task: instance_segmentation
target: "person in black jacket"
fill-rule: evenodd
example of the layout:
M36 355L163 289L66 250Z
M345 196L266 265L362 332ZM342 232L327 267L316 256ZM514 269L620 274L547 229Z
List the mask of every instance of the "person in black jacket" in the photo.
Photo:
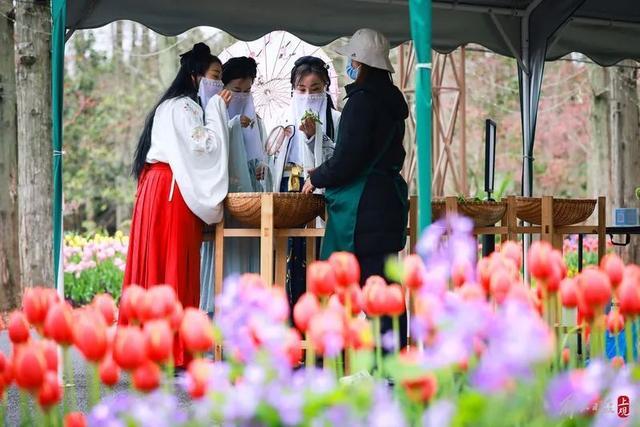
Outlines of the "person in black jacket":
M408 106L401 92L394 86L390 73L395 72L389 60L389 42L382 34L374 30L362 29L355 33L348 45L337 51L348 58L347 72L356 82L346 87L348 101L342 113L333 157L309 173L310 177L305 184L303 192L309 193L318 188L325 188L325 196L327 201L328 219L320 257L326 259L335 251L346 251L354 253L360 262L363 282L372 275L384 276L384 266L386 259L396 254L405 247L408 210L407 184L400 174L406 154L403 145L405 126L404 122L408 115ZM403 331L401 336L406 342L406 321L402 321ZM383 322L383 330L391 328L389 319Z

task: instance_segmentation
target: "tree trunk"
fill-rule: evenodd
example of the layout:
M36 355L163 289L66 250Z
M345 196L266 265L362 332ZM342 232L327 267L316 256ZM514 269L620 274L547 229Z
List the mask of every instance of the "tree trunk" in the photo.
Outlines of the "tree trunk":
M16 1L15 55L16 63L18 150L18 191L20 251L21 281L22 286L44 285L53 286L52 227L52 165L51 128L52 124L51 111L51 31L50 4L48 0Z
M611 183L611 143L611 135L609 109L610 109L610 93L609 68L596 66L590 68L589 73L593 98L592 98L591 121L592 130L590 156L588 156L588 170L592 172L588 174L588 191L591 197L607 196L607 213L612 212L614 202L611 197L613 193Z
M5 16L13 15L13 7L11 3L0 2L0 130L0 196L0 310L5 311L18 307L21 293L20 284L20 263L18 231L18 210L17 187L18 171L16 113L16 95L14 49L14 29L13 22Z
M177 40L177 37L167 37L160 35L157 40L157 48L160 53L158 57L159 65L159 77L164 89L169 86L177 74L179 62L178 52L176 44Z
M640 139L639 130L640 120L638 104L637 69L630 67L613 67L609 73L611 89L611 102L610 106L611 128L611 182L613 190L610 194L616 207L640 207L640 203L635 196L635 188L640 184ZM640 249L636 241L622 250L626 262L639 263ZM637 65L632 61L624 61L621 65Z

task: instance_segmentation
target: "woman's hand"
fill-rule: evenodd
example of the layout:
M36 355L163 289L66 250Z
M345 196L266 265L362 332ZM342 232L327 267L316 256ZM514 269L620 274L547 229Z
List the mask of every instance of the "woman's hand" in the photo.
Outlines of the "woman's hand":
M299 128L307 137L308 139L314 136L316 132L316 122L313 118L309 117L308 116L301 124Z
M309 179L307 179L303 187L302 192L304 194L312 194L316 189L311 182L311 180Z
M226 89L223 89L219 94L219 95L225 103L226 106L228 107L232 97L232 92Z
M253 121L248 117L243 115L240 118L240 123L243 128L246 128L252 125Z

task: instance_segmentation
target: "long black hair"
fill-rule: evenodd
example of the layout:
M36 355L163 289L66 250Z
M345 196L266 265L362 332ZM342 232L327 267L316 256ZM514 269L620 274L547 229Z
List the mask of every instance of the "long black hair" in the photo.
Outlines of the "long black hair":
M294 91L298 82L307 75L312 74L318 75L324 82L327 89L330 87L331 81L329 74L329 66L320 58L312 56L303 56L296 61L291 72L291 86ZM327 99L326 118L326 134L330 139L334 140L334 127L332 115L332 110L335 109L331 96L327 93L326 95Z
M137 180L140 176L146 163L146 158L151 145L151 137L154 117L156 110L160 104L167 100L180 97L187 97L192 99L197 102L197 81L196 77L204 76L211 64L217 62L221 62L218 58L212 55L209 47L203 43L198 43L193 46L192 50L180 55L180 68L175 78L167 90L161 97L157 104L152 108L145 121L144 127L138 142L135 152L132 170L132 174Z

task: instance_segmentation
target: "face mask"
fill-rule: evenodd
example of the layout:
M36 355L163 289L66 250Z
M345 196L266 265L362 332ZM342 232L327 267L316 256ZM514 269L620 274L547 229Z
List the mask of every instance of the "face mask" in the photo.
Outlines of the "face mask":
M253 102L252 93L233 92L231 100L228 106L229 117L233 118L237 115L243 115L250 116L247 112L248 107L253 110ZM251 103L251 106L247 105Z
M326 103L327 95L326 93L312 94L305 94L293 93L292 104L296 115L299 121L307 111L311 111L321 117L324 113L323 109L326 109Z
M357 79L359 70L360 67L354 68L350 60L348 60L346 68L346 72L349 77L353 80L355 81Z
M202 107L205 108L212 97L220 93L224 86L222 82L223 81L210 79L203 77L200 81L198 91L198 95L202 104Z

